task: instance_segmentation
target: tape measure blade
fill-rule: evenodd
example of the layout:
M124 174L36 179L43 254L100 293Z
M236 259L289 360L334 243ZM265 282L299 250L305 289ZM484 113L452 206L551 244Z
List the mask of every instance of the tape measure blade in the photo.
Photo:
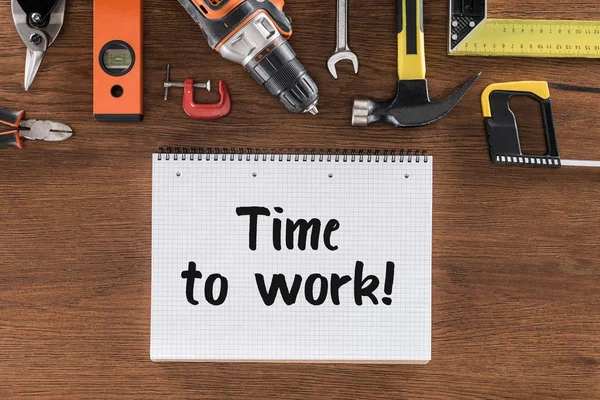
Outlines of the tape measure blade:
M596 161L574 160L561 160L561 165L566 166L589 167L600 168L600 161Z
M478 26L458 45L451 51L449 55L466 56L500 56L523 57L570 58L600 58L600 22L582 21L521 20L499 19L486 19Z

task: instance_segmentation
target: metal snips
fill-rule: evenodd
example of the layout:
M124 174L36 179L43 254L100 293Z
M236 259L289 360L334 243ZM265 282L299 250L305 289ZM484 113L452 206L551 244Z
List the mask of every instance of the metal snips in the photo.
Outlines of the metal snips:
M16 28L21 38L26 45L27 49L24 83L25 90L28 90L35 78L49 46L51 46L57 37L63 25L66 5L66 0L12 0L12 13Z

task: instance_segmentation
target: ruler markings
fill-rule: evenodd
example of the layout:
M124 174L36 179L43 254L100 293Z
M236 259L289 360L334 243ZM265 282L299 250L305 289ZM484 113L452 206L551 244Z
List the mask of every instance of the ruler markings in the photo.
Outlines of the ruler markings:
M516 20L488 19L483 22L460 43L452 53L458 55L492 55L543 57L579 57L600 58L600 22L568 21Z

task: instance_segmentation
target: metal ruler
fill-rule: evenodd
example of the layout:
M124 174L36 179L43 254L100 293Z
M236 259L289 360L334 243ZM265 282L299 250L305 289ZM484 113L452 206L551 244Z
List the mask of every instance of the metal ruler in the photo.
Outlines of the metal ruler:
M576 58L600 58L600 21L491 19L487 17L487 0L450 0L450 19L449 54L457 56L501 56L524 57Z

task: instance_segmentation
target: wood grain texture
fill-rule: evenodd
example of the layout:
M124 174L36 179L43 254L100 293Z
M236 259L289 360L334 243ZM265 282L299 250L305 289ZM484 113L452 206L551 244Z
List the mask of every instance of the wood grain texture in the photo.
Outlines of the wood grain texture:
M396 130L383 124L359 130L349 126L353 97L392 98L396 85L395 2L352 3L350 44L360 58L361 74L352 76L350 65L339 64L340 81L331 81L325 63L334 46L335 1L289 0L286 11L294 20L293 46L322 90L319 117L290 115L242 70L209 49L194 23L175 0L145 0L145 123L133 125L95 123L92 118L92 1L69 1L64 30L50 50L30 93L22 92L25 50L12 24L9 1L0 1L0 106L27 110L29 117L68 122L77 133L68 143L27 143L25 150L1 150L0 169L0 398L119 399L259 399L540 398L600 399L600 171L571 168L556 171L498 167L490 164L478 95L489 83L529 79L600 87L600 60L580 60L452 58L446 55L447 1L424 0L428 76L433 99L447 95L480 69L485 74L455 111L437 124L421 129ZM433 360L428 366L260 364L155 364L149 361L151 209L151 153L159 146L376 149L423 148L435 156L433 288ZM599 97L582 93L553 92L561 152L567 158L600 159ZM169 102L161 100L165 64L173 65L173 78L226 79L235 105L230 117L214 122L200 122L184 117L177 90ZM555 0L493 0L491 16L600 19L600 8L596 0L566 2ZM213 101L217 97L203 92L198 100ZM524 123L535 125L533 112Z

